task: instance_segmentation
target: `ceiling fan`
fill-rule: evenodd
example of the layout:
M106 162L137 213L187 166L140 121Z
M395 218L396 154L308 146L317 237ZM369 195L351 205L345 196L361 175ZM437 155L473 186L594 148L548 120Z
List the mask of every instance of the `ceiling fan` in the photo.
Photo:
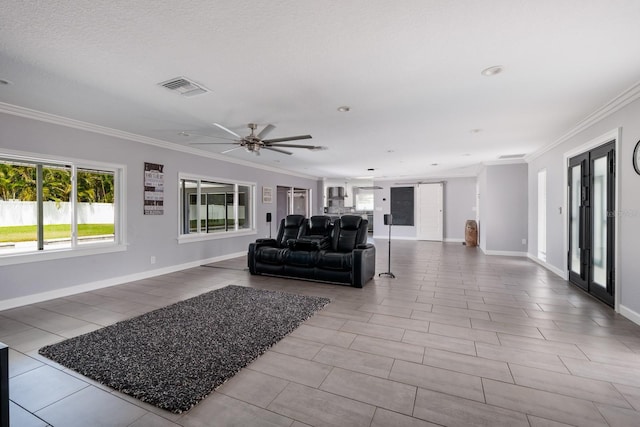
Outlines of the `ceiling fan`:
M267 139L262 139L276 127L270 123L256 135L257 124L249 123L250 134L244 137L217 123L212 124L221 129L234 137L232 142L192 142L191 145L230 144L237 145L236 147L220 152L224 154L242 148L251 153L259 155L261 149L269 150L288 155L294 154L281 148L300 148L312 150L325 150L327 147L295 144L285 144L283 142L307 139L311 139L312 135L303 135L287 137ZM181 132L180 134L184 136L203 136L212 138L229 139L229 138L194 134L190 132Z

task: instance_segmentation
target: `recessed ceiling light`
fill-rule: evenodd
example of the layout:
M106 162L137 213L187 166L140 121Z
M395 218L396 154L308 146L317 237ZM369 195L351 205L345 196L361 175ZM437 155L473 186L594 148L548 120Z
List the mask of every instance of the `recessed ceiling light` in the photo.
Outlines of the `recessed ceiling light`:
M0 85L9 85L13 83L9 81L4 79L0 79Z
M496 66L489 67L481 71L482 76L493 76L503 72L504 68L500 65L496 65Z
M348 112L352 109L348 106L341 106L336 109L340 112Z
M432 163L431 166L437 166L440 164L436 163Z
M395 151L393 150L388 150L385 152L389 153L393 153Z
M190 136L191 136L188 132L184 131L180 132L179 131L178 135L187 137Z
M369 168L366 170L370 171L374 171L376 169L372 168Z
M471 128L470 133L474 133L474 134L482 132L482 129L478 128L474 128L476 129L472 129Z
M461 155L464 157L467 157L472 155L469 153L465 153Z

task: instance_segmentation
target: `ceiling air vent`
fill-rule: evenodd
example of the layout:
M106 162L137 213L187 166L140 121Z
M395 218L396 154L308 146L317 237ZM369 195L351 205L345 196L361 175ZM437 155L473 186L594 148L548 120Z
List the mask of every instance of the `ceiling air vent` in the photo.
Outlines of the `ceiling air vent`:
M497 158L503 160L512 159L520 159L525 157L525 154L513 154L511 155L502 155Z
M159 85L171 90L177 92L183 96L187 97L191 97L203 94L210 92L210 90L184 77L179 77L172 79L159 83Z

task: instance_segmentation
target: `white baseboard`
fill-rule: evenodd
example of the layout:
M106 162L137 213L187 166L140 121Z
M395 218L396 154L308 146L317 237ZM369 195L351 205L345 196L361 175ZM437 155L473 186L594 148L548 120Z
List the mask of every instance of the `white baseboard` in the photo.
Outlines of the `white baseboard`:
M446 243L464 243L465 241L465 239L459 238L445 238L443 241Z
M206 264L233 258L240 256L245 255L246 251L211 258L147 271L83 284L54 290L0 301L0 311L63 297L104 288L153 277L200 266Z
M503 251L485 250L484 252L486 255L499 256L523 257L527 257L527 253L525 252L507 251Z
M625 306L621 305L619 306L620 310L619 313L626 318L639 325L640 325L640 313L637 312Z
M529 259L544 267L550 271L554 273L560 277L565 280L568 280L568 273L546 262L541 260L537 257L530 253L528 253L527 256Z

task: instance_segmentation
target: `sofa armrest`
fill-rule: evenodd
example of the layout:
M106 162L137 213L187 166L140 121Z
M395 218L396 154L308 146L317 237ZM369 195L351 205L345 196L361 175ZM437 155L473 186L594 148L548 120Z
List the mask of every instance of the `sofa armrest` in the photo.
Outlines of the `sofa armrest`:
M364 244L362 245L358 245L358 248L354 249L352 253L353 257L352 277L353 281L352 286L360 288L375 275L375 261L376 255L375 246L371 244Z

